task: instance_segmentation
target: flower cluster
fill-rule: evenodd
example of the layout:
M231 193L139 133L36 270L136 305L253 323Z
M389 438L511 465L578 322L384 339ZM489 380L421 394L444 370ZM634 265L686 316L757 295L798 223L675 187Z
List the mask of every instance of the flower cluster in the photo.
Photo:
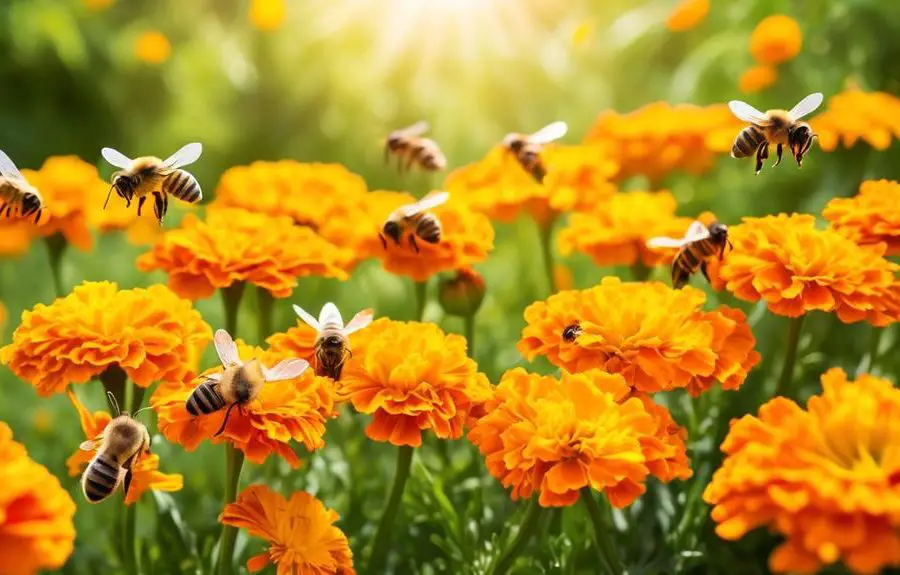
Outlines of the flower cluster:
M760 408L758 417L750 415L734 421L722 447L727 456L703 495L711 506L718 536L735 541L753 529L766 526L786 538L768 560L772 571L812 573L839 560L856 573L875 573L888 566L900 566L900 489L897 482L900 445L900 392L888 381L864 374L851 383L844 372L835 368L822 375L823 393L810 399L806 411L788 398L776 397Z
M121 291L114 282L85 282L66 297L58 299L50 305L39 304L23 314L21 323L14 332L12 343L0 349L0 362L6 365L19 377L29 382L44 396L64 391L69 384L86 382L115 366L122 369L137 386L146 387L157 381L179 381L189 372L195 369L201 353L212 337L211 330L187 300L181 299L163 285Z
M770 87L777 81L778 75L778 71L776 67L764 64L760 64L747 69L741 76L739 80L739 87L742 92L747 93L752 93L762 91Z
M669 14L666 20L666 27L673 32L683 32L694 28L703 22L707 16L710 8L710 0L682 0Z
M900 267L882 257L884 244L863 248L832 229L816 230L814 215L780 214L761 218L744 218L743 223L729 228L729 236L735 248L727 251L721 263L709 267L710 276L714 283L723 282L726 289L740 299L753 302L763 299L774 314L796 317L813 310L835 312L841 321L848 323L865 320L875 325L884 325L897 320L897 302L894 275Z
M853 88L831 97L827 101L827 108L810 120L810 124L818 136L818 142L823 151L833 151L841 144L847 148L851 148L861 139L877 150L882 151L889 147L893 139L900 138L900 98L885 92L866 92Z
M623 283L616 277L606 277L599 285L587 290L561 292L529 306L525 311L526 326L517 348L528 360L543 354L552 363L572 373L596 368L623 375L627 383L637 391L652 392L684 388L695 396L718 382L726 389L737 389L742 385L750 369L759 362L760 356L754 349L756 343L743 312L723 305L710 313L701 309L706 297L702 291L688 287L676 291L660 282ZM570 326L577 326L577 337L567 338L563 334Z
M644 397L631 397L631 389L622 376L595 370L573 375L564 373L560 379L528 373L517 367L504 375L493 396L484 406L484 414L470 431L469 438L485 456L488 471L512 491L512 499L527 498L538 490L540 506L570 506L578 500L581 489L586 487L604 492L615 507L626 507L645 491L645 479L651 472L664 481L692 476L685 451L684 432L673 423L667 411Z
M798 55L802 46L803 35L797 22L789 16L777 14L769 16L760 21L751 34L749 45L750 52L756 61L764 65L777 65L793 59Z
M823 217L830 222L831 228L861 245L885 243L887 247L886 256L900 255L900 212L897 208L900 203L900 183L886 180L869 180L861 183L858 195L852 198L832 198L823 210Z

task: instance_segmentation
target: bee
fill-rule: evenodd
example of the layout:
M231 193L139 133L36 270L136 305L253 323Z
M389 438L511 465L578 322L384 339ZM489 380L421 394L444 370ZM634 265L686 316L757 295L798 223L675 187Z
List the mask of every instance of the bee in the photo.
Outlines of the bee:
M399 246L404 233L408 233L408 242L417 254L419 250L416 238L431 244L436 244L440 241L442 230L440 222L435 215L427 211L443 204L449 199L449 193L436 191L428 194L416 203L402 206L390 214L379 236L385 249L387 249L387 242L386 237L391 239Z
M428 122L420 121L408 127L391 132L385 142L384 155L386 164L391 154L395 155L398 159L398 169L402 171L404 159L406 160L405 167L407 171L415 164L427 171L433 172L445 169L447 164L446 158L438 145L434 140L422 137L430 128Z
M138 217L147 198L152 192L154 199L154 213L161 226L168 209L168 196L171 195L188 203L195 204L202 200L202 192L199 184L192 174L179 168L194 163L202 154L202 145L198 143L188 143L164 161L152 156L139 157L133 160L111 148L103 148L101 154L108 162L121 170L113 173L111 186L104 206L106 210L113 189L125 202L129 208L133 198L138 197Z
M563 341L569 343L573 343L582 332L582 328L580 327L579 323L576 322L563 329L562 336Z
M16 215L27 218L33 215L35 224L39 223L44 206L43 200L37 189L28 183L12 161L4 152L0 150L0 216L10 217Z
M800 167L804 156L811 146L816 135L808 123L798 120L816 110L821 104L824 98L822 93L813 93L803 99L790 111L780 110L769 110L764 113L744 102L735 100L729 102L729 108L737 118L751 124L740 132L734 142L731 153L733 158L744 158L756 153L756 175L761 172L763 161L769 157L769 144L777 144L777 159L774 166L778 165L782 159L783 147L787 146Z
M297 305L293 306L295 313L307 324L317 330L317 336L315 344L316 370L317 375L331 377L335 382L339 380L344 362L352 355L348 339L349 335L366 327L370 324L373 318L373 311L369 309L361 311L354 316L349 323L345 326L339 310L334 304L329 302L324 305L317 320L310 314Z
M107 498L122 484L127 497L132 478L134 465L142 456L150 453L150 437L146 426L139 422L126 412L120 412L114 396L109 392L110 401L114 406L118 415L108 423L100 437L85 441L80 446L80 450L91 451L96 448L97 452L83 473L81 482L84 495L90 503L97 503Z
M550 124L530 135L511 133L506 136L503 141L503 146L512 153L520 164L538 183L542 183L546 173L546 169L540 157L543 145L563 137L567 132L567 123L558 121Z
M708 228L697 220L691 224L684 237L680 239L665 237L656 237L646 241L649 248L680 248L672 263L672 283L674 288L679 289L689 281L690 277L699 268L708 282L707 262L710 258L717 257L721 259L724 255L726 245L733 249L733 246L728 238L728 229L726 225L716 222L712 223Z
M214 342L217 353L225 369L222 373L206 375L206 381L198 386L187 399L186 409L193 416L204 414L210 414L228 406L222 425L214 435L219 436L224 430L233 408L237 406L242 415L244 406L256 398L266 383L293 379L302 374L308 367L308 362L301 359L288 359L281 362L272 369L268 369L255 358L245 363L240 360L237 345L227 331L219 329L215 334Z

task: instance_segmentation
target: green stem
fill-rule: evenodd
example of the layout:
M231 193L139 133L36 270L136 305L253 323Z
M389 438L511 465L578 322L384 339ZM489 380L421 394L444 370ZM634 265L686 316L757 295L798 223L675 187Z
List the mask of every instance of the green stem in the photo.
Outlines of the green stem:
M872 371L878 358L880 343L885 328L883 328L872 326L871 340L869 353L863 357L858 366L856 372L857 379L861 375Z
M416 305L416 312L415 321L423 322L425 309L427 302L427 281L414 282Z
M532 500L530 503L516 536L512 542L507 548L503 550L493 571L493 575L505 575L524 550L532 537L540 522L544 509L536 500Z
M414 451L413 447L404 445L399 447L393 485L387 505L382 515L372 547L369 564L369 573L384 573L383 567L388 554L391 534L394 522L399 510L405 486L409 477Z
M245 285L242 281L220 290L222 295L225 315L225 328L233 338L237 338L237 333L238 313Z
M473 359L475 358L475 315L474 313L464 317L464 332L467 343L467 348L468 356Z
M607 519L609 512L608 504L605 511L598 503L594 496L591 487L582 488L581 497L587 507L594 529L599 552L603 557L611 573L615 575L620 575L626 572L613 546L608 534L610 530L610 523Z
M636 282L642 282L646 281L650 276L652 269L643 264L640 260L631 266L631 270L632 280Z
M123 539L123 561L126 573L138 575L140 572L140 566L138 562L136 550L136 534L137 502L130 505L123 505L122 513L123 513L122 535Z
M47 249L50 268L56 296L60 298L65 296L65 292L63 286L61 274L61 267L62 257L68 245L63 234L57 233L43 239Z
M226 465L226 477L225 492L223 508L236 500L240 481L240 476L244 459L244 454L231 443L225 443ZM233 526L223 525L219 547L218 570L219 575L231 575L233 571L234 550L237 533L237 528Z
M795 318L790 319L786 356L782 367L782 371L775 392L775 396L788 396L788 390L792 381L803 320L806 315L802 315Z
M268 337L272 335L272 327L274 299L271 293L267 290L263 288L257 288L258 322L258 345L263 345Z
M554 271L554 265L552 245L552 238L555 219L552 219L544 225L538 224L545 275L549 292L552 296L557 290Z

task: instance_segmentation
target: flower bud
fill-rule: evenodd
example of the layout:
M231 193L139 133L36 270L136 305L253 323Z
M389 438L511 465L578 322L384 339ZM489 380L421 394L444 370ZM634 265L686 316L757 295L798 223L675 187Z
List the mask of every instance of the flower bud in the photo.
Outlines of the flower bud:
M479 273L472 269L459 269L455 277L442 279L439 285L438 296L440 304L446 313L451 315L467 317L475 314L481 306L486 290L484 279Z

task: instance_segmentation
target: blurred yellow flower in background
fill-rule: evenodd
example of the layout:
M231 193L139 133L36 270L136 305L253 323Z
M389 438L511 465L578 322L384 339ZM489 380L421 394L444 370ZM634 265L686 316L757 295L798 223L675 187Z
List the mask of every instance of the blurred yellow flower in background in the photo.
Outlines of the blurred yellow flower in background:
M571 40L572 44L576 47L582 47L588 45L596 33L596 24L593 18L586 18L578 23L572 31Z
M791 17L781 14L768 16L758 23L751 35L749 45L750 53L760 64L775 65L791 60L799 54L802 45L803 35L797 22Z
M861 183L858 195L851 198L832 198L823 210L823 217L830 222L830 227L860 245L868 245L883 242L887 245L886 256L900 255L900 182L886 180L868 180Z
M255 28L262 31L272 31L278 29L283 24L286 14L286 0L251 0L250 4L249 15L250 20Z
M158 31L154 30L142 33L138 36L135 42L134 48L136 57L141 61L148 64L160 64L166 61L171 55L171 46L169 41L165 35Z
M812 573L838 561L856 573L875 573L886 567L900 565L900 492L897 481L900 470L900 393L890 381L864 374L852 383L841 369L831 369L821 377L823 392L809 400L806 411L789 399L777 396L759 409L759 416L747 415L733 422L721 449L727 455L704 492L704 500L713 506L711 517L717 523L716 532L723 539L736 540L755 528L766 527L786 538L769 558L771 571Z
M743 73L739 80L739 86L741 91L745 93L753 93L765 90L773 85L777 80L778 76L778 72L775 67L768 65L757 65L750 68Z
M24 446L13 440L12 429L4 422L0 421L0 484L4 485L0 498L0 571L5 575L34 575L43 570L61 568L72 553L76 534L73 522L76 507L71 497L56 478L43 466L30 459Z
M708 14L710 7L710 0L682 0L669 14L666 20L666 27L673 32L683 32L691 29L703 22Z
M828 98L826 109L811 119L809 123L817 134L820 147L825 151L833 151L841 144L847 148L851 148L861 139L877 150L882 151L890 147L893 140L900 138L900 98L885 92L866 92L853 88Z

